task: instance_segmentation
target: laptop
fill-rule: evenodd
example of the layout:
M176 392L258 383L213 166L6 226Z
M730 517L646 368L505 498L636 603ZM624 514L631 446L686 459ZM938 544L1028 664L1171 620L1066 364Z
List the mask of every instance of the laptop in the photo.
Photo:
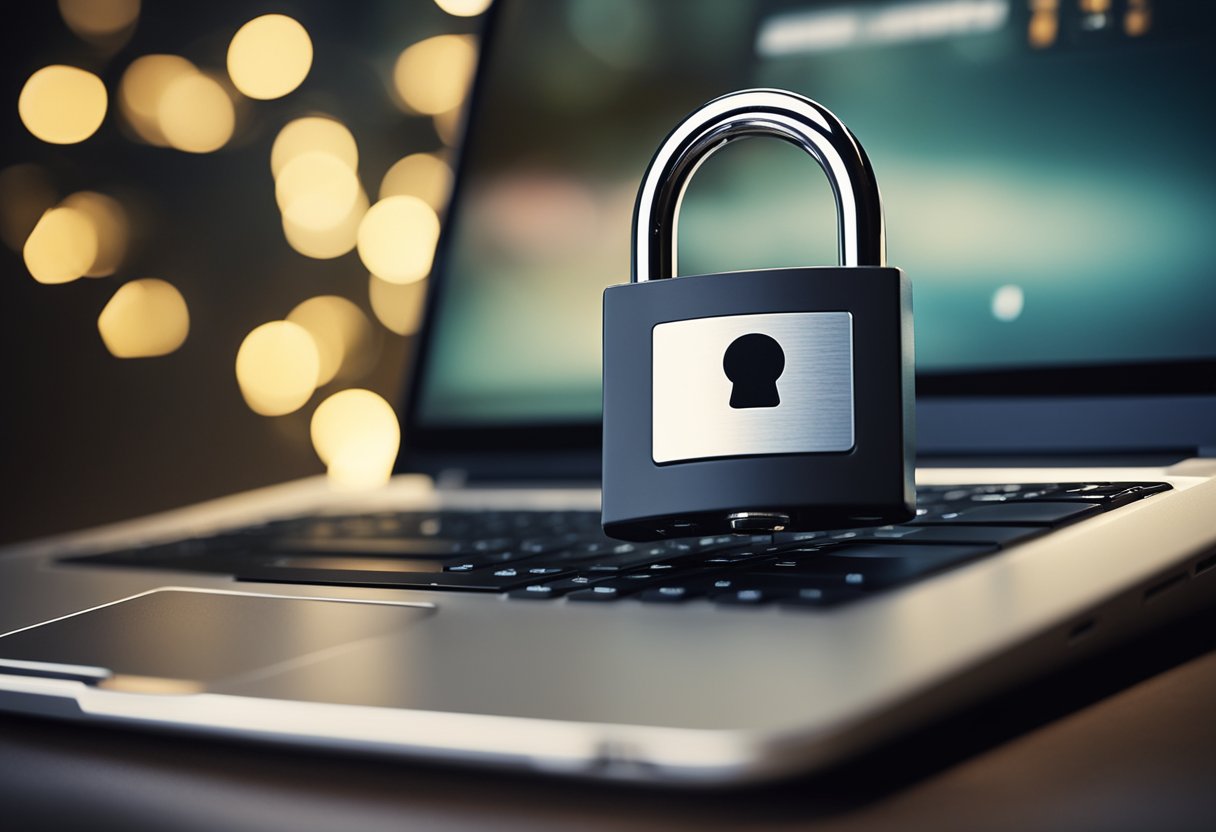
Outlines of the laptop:
M1216 601L1216 304L1208 230L1216 209L1213 114L1192 104L1216 60L1209 46L1216 15L1206 4L1142 0L1069 4L966 0L617 4L499 0L487 23L458 172L402 416L403 445L391 483L371 493L334 490L315 477L115 525L7 547L0 556L0 709L50 718L576 776L690 786L746 783L830 766L981 699ZM917 518L901 525L628 543L604 537L598 511L600 297L605 286L628 279L631 204L650 153L686 112L723 92L757 85L794 89L833 108L866 147L885 197L890 262L907 270L914 287L918 368ZM679 260L686 275L835 261L833 205L818 167L793 147L766 141L733 144L698 171L683 206Z

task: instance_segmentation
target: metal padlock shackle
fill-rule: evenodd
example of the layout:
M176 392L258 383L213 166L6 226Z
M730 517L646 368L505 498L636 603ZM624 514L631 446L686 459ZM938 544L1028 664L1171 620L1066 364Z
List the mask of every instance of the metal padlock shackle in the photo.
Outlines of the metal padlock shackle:
M844 124L826 108L808 98L781 90L754 89L736 92L714 99L688 116L667 137L654 156L642 180L633 218L632 283L675 276L677 272L677 230L679 209L689 181L702 162L730 141L748 137L773 136L796 144L819 162L831 184L837 207L840 266L886 266L883 214L878 186L864 150Z

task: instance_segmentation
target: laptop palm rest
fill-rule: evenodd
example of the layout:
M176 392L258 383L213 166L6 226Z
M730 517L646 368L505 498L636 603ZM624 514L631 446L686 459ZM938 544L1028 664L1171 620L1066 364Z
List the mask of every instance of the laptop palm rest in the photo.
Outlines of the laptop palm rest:
M239 593L169 589L158 590L55 620L0 637L0 673L78 680L103 688L127 692L171 694L194 693L326 658L365 640L398 632L436 612L429 606L297 598Z

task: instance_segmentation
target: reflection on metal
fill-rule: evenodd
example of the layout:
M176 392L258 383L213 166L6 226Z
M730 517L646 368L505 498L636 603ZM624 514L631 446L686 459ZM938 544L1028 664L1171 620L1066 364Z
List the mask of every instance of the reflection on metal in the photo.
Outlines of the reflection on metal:
M652 453L655 463L762 454L845 452L854 446L852 318L848 311L739 315L661 323L653 328L652 415ZM750 333L762 333L776 340L784 354L785 365L775 382L780 401L776 407L740 408L733 405L733 382L723 371L723 356L735 340Z
M880 194L866 154L842 122L830 111L808 98L777 90L756 89L729 94L707 104L683 122L664 141L646 171L635 208L633 234L634 251L632 280L636 283L677 274L677 226L680 203L692 175L707 158L731 141L754 136L775 136L797 145L818 161L825 171L835 197L838 215L840 266L885 266L885 242Z

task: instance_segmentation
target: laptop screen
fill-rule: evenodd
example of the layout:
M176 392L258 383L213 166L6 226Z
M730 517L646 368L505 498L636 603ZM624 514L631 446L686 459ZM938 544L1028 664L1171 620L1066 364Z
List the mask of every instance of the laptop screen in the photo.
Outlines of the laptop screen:
M686 112L723 92L754 86L786 87L822 102L848 124L869 153L885 200L889 263L907 271L914 288L916 352L921 381L997 371L1136 366L1211 368L1216 357L1216 288L1210 230L1216 215L1216 110L1199 104L1216 72L1216 4L1163 0L883 0L879 2L763 2L530 0L500 3L478 82L457 199L453 205L414 406L415 424L430 429L590 424L599 419L601 296L604 286L629 280L631 215L640 177L657 145ZM699 169L682 204L678 252L681 275L836 262L834 202L817 163L781 141L732 144Z

